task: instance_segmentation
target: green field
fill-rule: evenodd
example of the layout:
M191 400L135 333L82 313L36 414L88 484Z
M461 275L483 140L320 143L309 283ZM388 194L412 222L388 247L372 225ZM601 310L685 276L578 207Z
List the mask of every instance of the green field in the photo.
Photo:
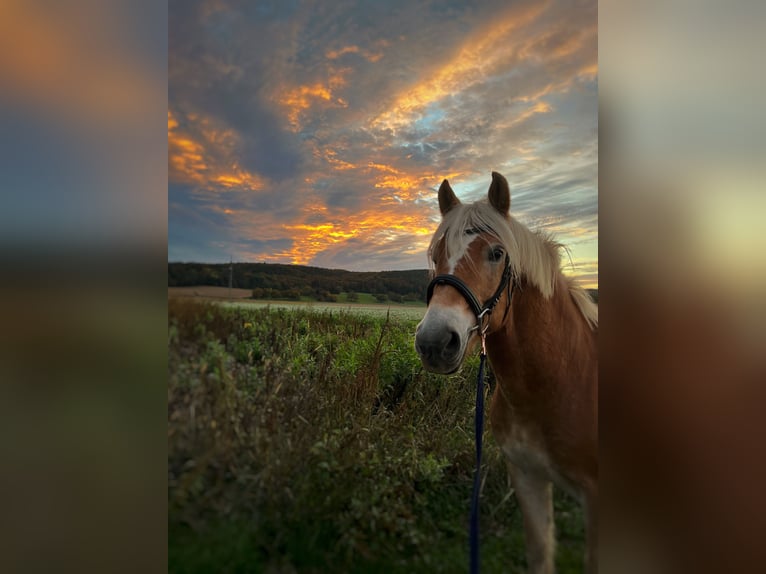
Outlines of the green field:
M471 358L459 373L448 378L423 372L413 348L414 329L425 308L402 309L402 313L365 311L366 306L275 306L250 302L218 304L170 298L169 303L168 473L169 479L169 572L466 572L468 551L467 525L474 459L473 400L478 358ZM525 571L521 517L496 446L487 430L481 510L481 544L483 573ZM583 533L581 508L560 492L556 496L558 541L558 572L582 572Z
M313 312L335 314L359 314L385 318L387 316L398 319L409 319L419 321L425 313L427 307L423 304L416 305L369 303L356 302L352 303L333 303L309 301L298 302L292 301L268 301L247 299L242 300L222 302L221 304L227 307L245 310L262 308L271 309L303 310Z

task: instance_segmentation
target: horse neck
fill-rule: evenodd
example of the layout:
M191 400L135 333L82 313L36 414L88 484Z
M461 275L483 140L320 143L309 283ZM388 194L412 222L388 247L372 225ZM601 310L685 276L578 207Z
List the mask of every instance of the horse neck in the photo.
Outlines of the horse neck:
M595 351L595 339L579 309L572 299L567 281L559 274L552 296L546 299L538 288L522 278L512 297L511 309L502 327L487 336L487 350L494 369L499 378L517 378L523 373L535 373L537 377L551 379L564 376L568 364L578 357Z

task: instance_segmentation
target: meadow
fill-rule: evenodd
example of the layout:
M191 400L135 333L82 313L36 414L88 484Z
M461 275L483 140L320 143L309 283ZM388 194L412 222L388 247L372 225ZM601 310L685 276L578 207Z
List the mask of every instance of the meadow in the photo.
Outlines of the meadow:
M169 572L361 573L365 572L467 572L468 540L467 529L474 460L473 406L478 357L471 357L459 372L449 378L424 372L413 348L414 330L423 308L405 312L357 312L356 308L205 303L191 298L169 298L169 346L168 419ZM482 572L525 572L522 520L497 447L486 428L481 503ZM573 500L558 491L555 498L558 537L557 566L559 573L581 572L584 541L581 509ZM489 393L494 389L490 372Z

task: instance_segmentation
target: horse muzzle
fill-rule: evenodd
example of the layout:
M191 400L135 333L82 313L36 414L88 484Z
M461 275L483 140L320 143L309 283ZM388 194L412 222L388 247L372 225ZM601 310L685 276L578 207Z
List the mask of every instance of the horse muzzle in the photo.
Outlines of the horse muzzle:
M424 367L429 371L441 374L451 374L458 370L462 362L466 346L466 340L455 330L448 328L430 328L420 326L416 334L415 341L415 348Z

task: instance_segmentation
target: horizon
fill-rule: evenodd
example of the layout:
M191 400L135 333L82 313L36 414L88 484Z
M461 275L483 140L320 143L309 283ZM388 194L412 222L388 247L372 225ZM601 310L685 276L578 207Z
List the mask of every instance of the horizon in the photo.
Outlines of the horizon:
M172 261L168 260L168 265L219 265L223 266L234 265L280 265L298 267L318 268L328 271L337 271L355 273L380 273L421 271L430 272L429 267L390 269L375 269L359 271L350 269L325 267L307 264L286 263L262 261L233 261L229 262L213 261ZM581 286L586 289L591 289L598 290L598 283L593 285L582 283Z
M360 271L350 269L325 267L316 265L273 261L174 261L168 260L168 264L184 264L215 265L227 265L252 264L275 265L281 265L303 267L310 267L336 271L363 272L374 272L401 271L413 271L428 270L428 267L407 268L397 269L375 269Z
M572 254L561 261L565 274L579 277L584 287L598 286L597 3L577 7L561 2L438 3L427 6L400 1L381 7L373 5L240 5L201 1L170 4L168 119L168 261L210 263L230 260L291 264L352 271L412 270L428 268L426 247L440 219L436 189L446 177L462 202L486 197L491 171L503 173L511 185L511 215L529 227L551 232Z

